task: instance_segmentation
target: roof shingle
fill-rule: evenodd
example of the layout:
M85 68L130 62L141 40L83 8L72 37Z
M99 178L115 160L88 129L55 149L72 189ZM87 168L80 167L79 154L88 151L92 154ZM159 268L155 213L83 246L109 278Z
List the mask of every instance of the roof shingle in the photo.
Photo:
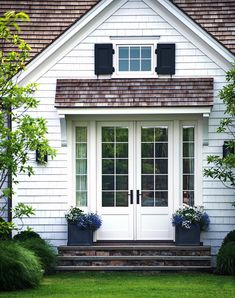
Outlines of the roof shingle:
M26 12L30 17L30 23L22 26L22 33L21 35L26 41L31 46L32 50L30 54L30 58L33 58L42 51L75 22L79 19L99 2L101 0L89 0L85 1L81 0L46 0L42 1L38 0L0 0L0 15L9 10L22 11ZM213 0L170 0L188 15L203 28L232 52L235 54L235 0L221 0L217 1Z
M218 0L220 1L212 0L172 0L172 2L204 29L208 32L221 43L226 47L235 55L235 0Z
M169 106L173 107L206 106L212 106L213 102L213 78L205 78L187 79L183 79L101 79L97 80L87 79L82 80L74 79L73 80L61 79L57 80L55 104L56 108L81 107L147 107L165 107Z

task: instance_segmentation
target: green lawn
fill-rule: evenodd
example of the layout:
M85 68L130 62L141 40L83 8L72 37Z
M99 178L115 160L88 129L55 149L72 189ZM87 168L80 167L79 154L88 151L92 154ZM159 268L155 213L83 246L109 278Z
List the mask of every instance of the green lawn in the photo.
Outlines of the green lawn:
M0 293L0 297L10 298L13 297L26 297L75 298L90 298L94 297L101 298L105 297L126 298L131 297L135 298L154 297L181 297L198 297L208 298L210 297L217 298L235 297L235 276L221 276L209 274L187 274L173 273L169 274L133 273L129 272L103 273L95 272L93 273L62 273L44 278L41 286L37 289L14 292Z

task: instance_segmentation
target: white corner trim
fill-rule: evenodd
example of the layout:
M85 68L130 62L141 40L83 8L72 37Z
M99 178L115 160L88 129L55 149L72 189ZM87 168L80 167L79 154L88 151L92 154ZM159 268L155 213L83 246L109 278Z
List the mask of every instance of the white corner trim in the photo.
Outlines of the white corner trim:
M164 115L168 115L191 114L209 114L211 110L211 107L155 107L147 108L141 107L131 108L125 107L127 108L98 108L100 107L94 108L82 108L77 107L73 108L57 108L57 111L59 115Z
M161 9L162 14L161 16L189 40L199 48L204 48L204 53L206 49L206 55L207 55L226 71L228 67L230 67L235 58L233 54L218 42L208 33L202 28L195 23L195 22L179 9L170 1L166 0L160 0L156 1L150 0L143 0L150 8L157 12Z
M26 79L30 74L40 66L41 66L43 62L50 57L54 57L55 53L61 48L63 48L65 44L69 41L87 25L93 21L96 16L103 12L105 8L106 8L111 4L113 4L115 10L127 2L129 0L122 0L118 1L112 0L103 0L97 4L89 11L79 20L73 24L70 28L54 41L36 57L30 62L26 69L19 77L19 83ZM89 33L88 31L87 33L81 38L85 38ZM79 43L79 38L76 42ZM111 10L110 14L113 11ZM49 69L49 66L46 68Z

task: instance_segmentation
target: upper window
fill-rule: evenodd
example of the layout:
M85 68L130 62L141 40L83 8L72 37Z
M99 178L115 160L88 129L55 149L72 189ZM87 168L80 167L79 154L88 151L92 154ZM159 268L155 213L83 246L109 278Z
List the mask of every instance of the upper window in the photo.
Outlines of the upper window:
M125 46L118 46L118 71L121 72L152 72L152 48L151 46L143 45L139 46L135 45L131 46Z

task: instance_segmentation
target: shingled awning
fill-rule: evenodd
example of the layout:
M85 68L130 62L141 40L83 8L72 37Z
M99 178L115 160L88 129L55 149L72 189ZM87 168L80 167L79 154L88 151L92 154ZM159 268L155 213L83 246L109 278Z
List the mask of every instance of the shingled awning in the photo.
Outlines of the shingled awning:
M61 79L57 80L55 103L55 107L60 108L74 108L115 107L209 107L213 105L213 78L192 78L188 79L184 78L178 78L176 79L80 79L82 80L75 79L71 80L65 79Z

